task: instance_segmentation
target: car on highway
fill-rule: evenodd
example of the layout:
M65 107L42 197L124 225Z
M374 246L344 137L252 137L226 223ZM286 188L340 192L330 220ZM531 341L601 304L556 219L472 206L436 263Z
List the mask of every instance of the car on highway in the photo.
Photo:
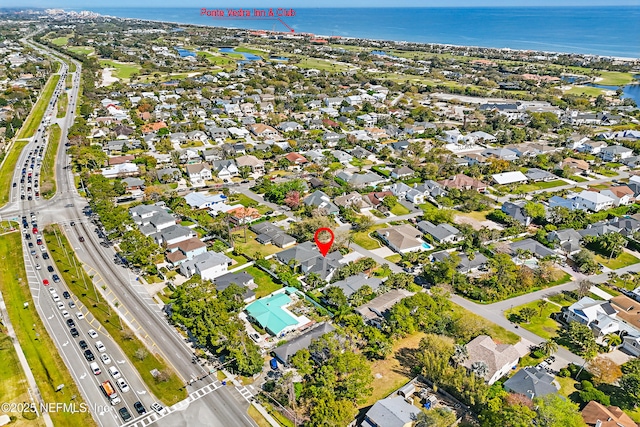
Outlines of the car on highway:
M71 221L70 224L70 226L75 226L75 222L73 221Z
M41 268L40 264L36 264L35 267L36 270L40 270Z
M36 244L38 245L42 245L43 243L41 239L37 239Z
M50 259L49 258L49 257L48 253L44 252L42 255L42 258L46 260Z
M90 367L94 375L99 375L101 374L101 370L99 366L96 362L92 362L90 365Z
M58 302L57 305L58 309L62 310L65 309L65 306L63 302Z
M53 281L56 283L60 282L60 279L58 275L57 274L53 274L52 277Z
M83 236L80 236L79 239L80 242L84 242L85 240Z
M94 338L92 339L98 338L98 334L97 333L94 329L89 329L87 333L88 333L89 337Z
M101 359L104 364L110 364L111 362L111 360L108 354L104 353L103 352L100 356Z
M78 331L75 327L70 329L71 336L75 338L79 336L79 332Z
M117 367L113 366L112 366L108 368L109 374L115 379L117 379L121 377L121 375L118 370Z
M98 351L101 352L101 353L106 351L106 348L102 342L103 341L96 341L95 346Z
M76 307L76 305L73 301L69 301L68 306L69 304L69 308L73 308L72 309Z
M36 255L36 251L33 249L30 251L31 255Z
M48 266L47 267L48 272L53 272L54 270L54 268L50 265Z
M66 320L66 322L68 326L68 327L72 328L70 327L75 327L76 325L74 320L70 318ZM64 316L64 311L63 314Z
M43 279L43 284L44 286L48 286L50 284L48 280L49 279Z
M91 361L95 360L95 357L93 353L90 349L86 349L84 352L84 357L85 357L87 361Z
M138 414L141 415L146 413L147 412L145 408L141 402L139 401L138 401L134 403L134 407Z
M132 415L131 415L126 407L124 407L118 410L119 413L124 422L126 422L132 419Z
M53 293L52 296L53 301L55 302L59 302L60 300L60 298L57 293ZM67 317L66 315L65 317Z
M70 316L69 312L67 310L63 310L62 313L63 317L65 318L69 318ZM57 298L57 294L55 294L54 299L54 301L56 296ZM58 298L59 300L59 297Z
M124 379L120 378L118 379L116 379L116 383L119 389L124 393L124 392L128 392L130 389L128 385Z
M80 340L78 343L81 349L83 349L83 350L88 348L88 344L84 340Z
M28 245L28 246L31 250L34 246L32 242L29 242Z
M76 313L76 317L80 320L84 319L84 317L83 313L79 311L79 312Z

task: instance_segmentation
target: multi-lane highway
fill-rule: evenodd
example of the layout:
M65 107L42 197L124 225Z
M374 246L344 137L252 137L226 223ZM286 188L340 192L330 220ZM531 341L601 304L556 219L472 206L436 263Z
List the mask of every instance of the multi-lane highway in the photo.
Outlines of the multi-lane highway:
M65 145L67 132L74 120L80 82L81 64L77 63L72 79L72 86L67 92L69 103L66 117L54 120L57 99L64 88L68 66L62 61L60 81L37 132L21 153L18 165L26 165L24 174L21 167L16 168L10 201L0 212L4 218L25 216L28 223L32 221L44 225L52 223L61 224L80 260L102 280L110 301L123 318L152 351L162 356L186 383L190 395L185 401L159 412L148 409L155 399L149 394L139 376L116 344L111 340L85 307L80 307L72 294L65 298L63 292L68 291L63 282L53 283L53 274L58 274L50 260L42 260L42 253L37 244L37 234L30 236L36 252L32 255L28 240L24 239L25 262L32 293L40 314L87 402L92 405L94 417L102 427L123 424L122 414L117 412L124 407L134 419L126 424L145 426L155 422L159 425L248 426L256 425L247 415L248 402L238 393L232 393L198 364L192 362L193 351L166 320L157 306L142 287L131 281L129 272L113 263L115 253L112 248L101 246L93 226L82 210L87 201L78 195ZM57 193L52 199L45 201L36 196L35 185L39 178L40 161L46 148L46 124L50 120L59 124L63 135L57 155L56 166ZM109 379L122 401L113 407L99 386ZM84 341L93 354L101 372L95 376L79 342ZM115 379L108 372L108 366L115 366L129 387L127 392L118 389ZM27 41L35 49L60 59L60 55ZM133 404L141 402L149 413L138 416ZM107 350L100 352L95 346L96 341L101 341ZM110 363L103 362L99 356L102 352L109 355ZM75 332L67 323L70 318L74 321ZM97 338L89 336L90 329L96 330ZM29 197L29 180L34 184ZM81 312L84 318L79 320L76 312ZM73 300L77 307L68 307ZM48 289L57 289L54 294ZM25 198L21 198L24 188Z

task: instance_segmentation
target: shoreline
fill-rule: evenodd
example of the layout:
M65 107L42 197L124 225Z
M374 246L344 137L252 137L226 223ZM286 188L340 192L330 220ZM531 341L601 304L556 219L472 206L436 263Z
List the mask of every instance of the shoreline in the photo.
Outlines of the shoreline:
M312 36L329 39L336 38L337 40L364 41L381 43L391 43L395 44L397 49L401 49L401 45L430 46L456 48L468 48L482 50L490 50L511 52L536 53L548 55L569 55L590 58L598 58L622 61L627 62L640 63L640 57L630 57L581 53L563 52L548 50L526 49L518 49L506 47L493 47L473 45L464 45L445 43L423 42L415 42L403 40L380 39L346 36L338 36L312 33L306 32L294 33L282 31L265 30L256 28L245 28L229 26L209 25L175 21L140 18L121 17L110 15L104 15L94 11L88 11L96 14L101 18L118 19L128 21L135 21L175 25L180 26L187 26L199 28L210 28L245 31L263 31L268 34L279 34L285 36L297 35L298 36ZM66 12L74 9L62 9Z

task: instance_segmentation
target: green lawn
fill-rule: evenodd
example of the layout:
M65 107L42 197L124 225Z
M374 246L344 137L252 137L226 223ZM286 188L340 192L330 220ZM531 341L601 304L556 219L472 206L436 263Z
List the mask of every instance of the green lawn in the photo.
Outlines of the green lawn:
M330 61L314 58L303 57L299 57L300 61L294 64L297 66L304 69L317 69L321 71L336 72L342 72L348 69L347 66Z
M56 123L50 127L50 133L49 140L43 161L42 167L41 184L41 193L44 198L49 199L56 193L55 168L56 157L61 137L61 129Z
M115 68L114 76L118 78L125 79L129 79L133 73L139 73L141 67L134 63L120 63L109 60L100 60L100 65L104 68Z
M246 235L247 237L246 243L244 238L245 234L242 228L231 233L234 240L234 245L238 253L245 255L251 258L261 258L284 250L275 245L267 244L269 245L263 245L255 240L257 234L247 229Z
M26 358L33 373L44 401L70 404L72 395L78 396L73 402L77 405L84 404L82 396L42 322L33 302L25 272L20 231L0 236L0 289L5 300L9 317ZM17 384L7 384L6 380L12 377L16 380L17 368L10 352L2 351L3 365L0 390L7 390L8 394L0 393L4 402L21 402L24 400L11 400L23 394ZM67 412L61 411L50 413L54 426L80 426L96 426L89 412ZM22 416L17 416L20 421L15 425L44 425L44 422L23 422ZM65 393L59 393L54 390L60 384L65 384ZM24 301L29 303L28 308L23 308Z
M234 194L229 197L228 203L232 205L236 203L238 203L246 207L253 207L257 208L258 206L258 202L247 196L243 194ZM218 191L215 192L218 193Z
M88 55L94 53L95 51L93 47L83 46L70 46L72 47L67 47L67 50L82 55Z
M241 255L234 255L232 251L230 252L225 253L225 255L232 259L236 261L237 262L230 267L232 268L236 268L248 262L248 260L245 256Z
M606 71L602 71L598 74L604 79L596 83L598 84L610 86L622 86L633 82L633 73L625 72Z
M513 333L498 325L485 319L478 315L452 302L454 317L467 319L471 323L482 325L483 329L495 340L501 343L510 344L515 344L519 342L520 338L517 334Z
M392 263L397 263L402 260L402 255L398 254L394 254L384 258L386 259L386 260L391 262Z
M237 52L241 52L253 54L255 55L265 57L263 56L268 55L268 52L261 50L244 47L236 47L234 50Z
M390 210L392 214L399 216L409 214L411 211L403 205L399 203L396 203L391 210Z
M51 40L51 42L57 46L63 46L68 44L69 38L67 37L59 37Z
M29 138L33 136L41 122L51 97L60 78L60 74L55 74L50 78L42 92L36 104L32 109L27 119L22 126L15 139Z
M215 65L224 66L228 66L234 68L236 64L235 60L220 54L213 54L209 52L200 51L196 54L199 56L203 56L211 63Z
M560 385L559 394L563 396L568 398L572 393L576 392L576 387L575 386L579 383L570 377L556 377L556 379Z
M369 229L369 231L365 231L353 233L354 243L368 250L377 249L383 246L380 243L377 239L371 237L370 234L372 234L377 230L386 227L386 224L376 224Z
M569 89L564 93L575 95L585 95L595 97L599 95L604 94L605 90L600 88L587 86L574 86Z
M595 256L596 261L600 263L606 267L614 270L638 263L640 260L634 256L626 252L624 252L616 258L609 259L608 257L604 257L597 253Z
M27 381L21 366L11 338L4 334L7 332L3 329L0 333L0 358L3 362L3 368L0 372L0 395L4 402L30 402L30 399L27 387ZM14 425L18 426L35 424L40 425L45 425L42 422L26 420L20 412L7 412L7 415L14 416L18 419Z
M66 92L62 92L59 97L58 103L57 105L58 109L57 116L59 118L65 117L67 113L68 99Z
M5 158L0 171L0 206L5 205L8 201L11 189L13 174L15 170L19 156L22 150L26 145L29 142L25 140L16 140L11 147L9 152Z
M587 182L589 180L585 178L577 175L573 175L568 178L569 179L579 183L583 182Z
M140 348L146 349L144 345L126 326L121 323L118 315L95 290L92 280L83 269L65 235L61 233L60 228L55 225L45 228L44 236L51 256L61 274L62 278L85 308L89 310L95 318L96 330L106 331L122 349L132 363L151 392L165 403L170 405L178 402L186 397L186 390L181 390L183 382L162 358L149 352L145 358L141 360L133 355ZM170 373L169 380L165 382L158 382L149 372L154 369ZM53 232L54 228L63 245L61 247ZM78 266L77 270L74 265Z
M271 276L262 270L254 266L251 266L241 270L246 272L254 278L254 282L259 286L255 290L256 294L256 298L260 298L270 294L275 291L282 288L282 285L276 283Z
M549 339L558 336L557 330L561 327L557 322L550 317L552 313L557 313L561 311L562 308L550 302L543 308L541 316L540 313L540 309L538 306L538 301L533 301L533 302L522 305L509 310L505 311L505 315L508 319L510 314L518 312L524 308L529 307L535 309L536 313L529 323L521 323L520 327L530 331L545 339Z

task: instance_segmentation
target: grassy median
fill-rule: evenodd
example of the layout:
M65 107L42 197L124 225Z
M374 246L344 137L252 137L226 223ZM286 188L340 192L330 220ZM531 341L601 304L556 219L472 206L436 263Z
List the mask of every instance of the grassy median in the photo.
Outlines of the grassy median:
M16 140L11 147L0 169L0 206L5 205L8 201L11 189L13 176L20 154L29 141L26 140Z
M55 170L56 153L57 153L61 137L61 129L56 123L50 127L49 139L46 152L43 160L41 180L41 194L46 200L54 196L56 191Z
M67 95L64 91L63 93L61 93L59 98L57 108L58 106L57 118L61 118L65 117L67 113L68 99Z
M24 123L15 139L32 138L41 122L56 86L61 76L57 74L51 77L47 83L35 105L32 109L27 119Z
M74 403L78 406L83 403L83 399L77 388L75 383L42 322L35 308L28 285L22 254L21 239L21 233L17 231L0 236L0 289L3 294L7 307L8 314L23 351L36 380L44 401L48 403ZM52 412L50 415L55 426L97 426L89 413ZM14 362L7 358L3 350L2 354L3 372ZM64 390L60 392L55 391L58 384L65 384ZM28 302L28 308L23 308L24 302ZM29 425L38 425L32 421ZM19 414L19 419L26 419ZM75 400L70 399L75 395Z
M95 288L91 279L84 270L81 263L76 257L68 241L57 225L46 227L44 235L51 256L61 273L64 280L71 290L121 348L132 363L151 392L166 404L171 405L185 398L187 394L183 387L183 383L163 359L147 351L143 343L121 321L116 311L112 309ZM163 374L162 380L155 378L150 372L155 369Z

